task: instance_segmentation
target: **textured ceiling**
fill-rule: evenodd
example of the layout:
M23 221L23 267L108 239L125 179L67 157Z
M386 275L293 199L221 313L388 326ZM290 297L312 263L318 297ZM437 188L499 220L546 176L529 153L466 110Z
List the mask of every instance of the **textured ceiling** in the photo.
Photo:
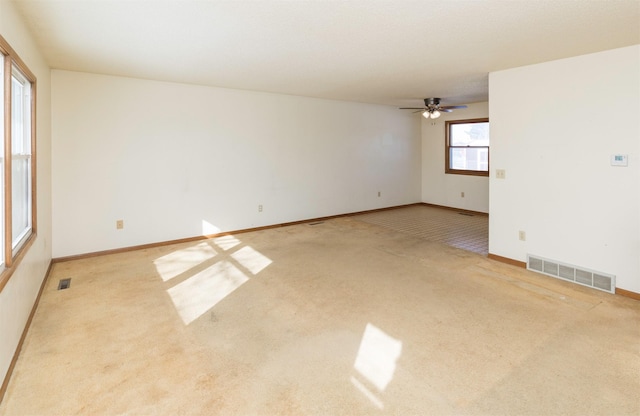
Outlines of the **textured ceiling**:
M458 104L488 100L488 72L640 43L640 2L636 0L614 1L400 1L307 1L75 0L14 0L15 4L29 26L52 68L334 99L403 106L420 104L423 97L442 96L444 104Z

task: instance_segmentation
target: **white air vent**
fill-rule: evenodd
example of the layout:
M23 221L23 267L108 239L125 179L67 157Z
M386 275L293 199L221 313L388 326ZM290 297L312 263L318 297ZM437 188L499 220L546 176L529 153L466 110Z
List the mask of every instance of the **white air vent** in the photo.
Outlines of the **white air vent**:
M615 293L615 276L613 275L591 270L583 267L565 264L554 260L550 260L545 258L528 254L527 257L527 269L558 278L612 293Z

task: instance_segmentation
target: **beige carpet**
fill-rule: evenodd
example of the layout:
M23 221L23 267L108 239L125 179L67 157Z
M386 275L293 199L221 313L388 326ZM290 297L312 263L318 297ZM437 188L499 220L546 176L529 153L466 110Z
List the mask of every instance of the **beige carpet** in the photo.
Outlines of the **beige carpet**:
M306 415L640 415L640 302L567 283L489 260L482 256L351 218L339 218L316 225L299 225L171 246L56 264L46 287L0 411L1 415ZM58 279L71 278L71 288L57 292Z

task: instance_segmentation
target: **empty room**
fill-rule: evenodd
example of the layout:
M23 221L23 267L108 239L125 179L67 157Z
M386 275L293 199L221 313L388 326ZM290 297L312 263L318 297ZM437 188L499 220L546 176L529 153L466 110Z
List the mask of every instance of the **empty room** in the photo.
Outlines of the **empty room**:
M133 0L0 0L0 39L3 148L0 154L0 415L640 415L640 2L633 0L593 1L509 1Z

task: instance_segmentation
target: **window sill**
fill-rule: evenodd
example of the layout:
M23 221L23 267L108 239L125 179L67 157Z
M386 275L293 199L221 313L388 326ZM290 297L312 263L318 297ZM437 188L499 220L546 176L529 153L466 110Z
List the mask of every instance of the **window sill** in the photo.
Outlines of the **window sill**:
M461 175L476 176L489 177L489 172L487 171L476 171L458 170L454 170L450 169L445 171L445 174L452 174Z

